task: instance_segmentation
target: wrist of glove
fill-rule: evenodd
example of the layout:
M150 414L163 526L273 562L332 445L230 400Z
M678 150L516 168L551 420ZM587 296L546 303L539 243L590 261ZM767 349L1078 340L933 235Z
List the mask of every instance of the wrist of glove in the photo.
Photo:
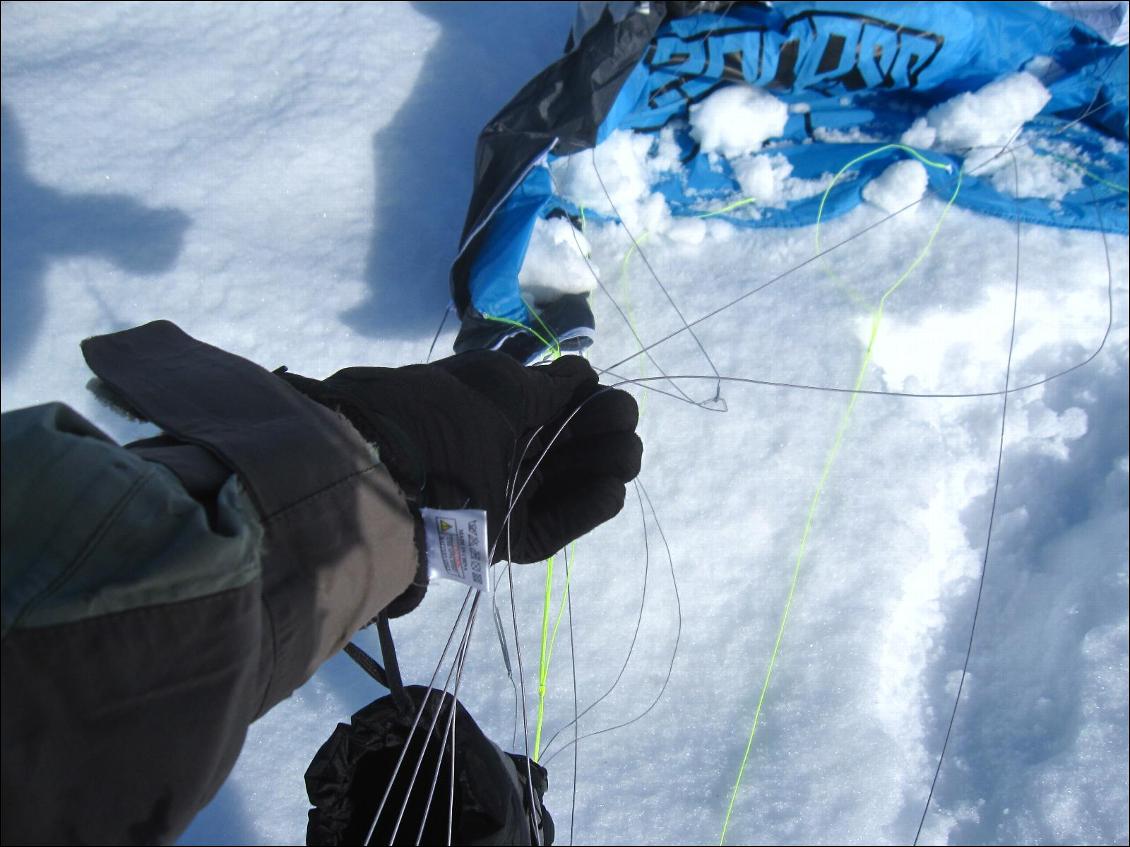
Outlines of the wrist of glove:
M507 355L492 351L472 351L431 364L392 368L350 367L320 381L285 372L278 375L315 401L341 412L380 452L382 461L415 506L438 509L480 509L487 513L487 547L494 561L534 562L546 558L621 511L627 485L639 472L643 446L635 432L639 414L634 399L625 392L600 386L594 369L583 358L566 356L544 366L524 367Z

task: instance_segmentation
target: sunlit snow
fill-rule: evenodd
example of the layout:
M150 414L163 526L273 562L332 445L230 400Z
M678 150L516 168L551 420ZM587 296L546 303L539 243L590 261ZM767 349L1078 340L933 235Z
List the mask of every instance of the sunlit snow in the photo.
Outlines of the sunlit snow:
M861 388L945 398L862 394L847 417L850 390L860 369L878 301L923 250L945 207L907 163L892 166L855 211L821 226L822 259L811 228L742 230L718 219L675 219L653 183L678 163L671 143L616 133L600 149L553 164L558 189L610 218L614 214L596 171L629 229L594 215L577 241L563 218L549 223L531 248L526 277L531 298L553 296L553 267L567 275L560 290L590 291L598 329L588 356L609 382L672 375L639 386L645 500L630 489L624 513L579 542L572 577L572 633L563 625L548 677L545 741L574 715L573 668L582 710L608 689L633 650L616 689L581 719L575 785L571 726L548 747L549 807L564 843L714 843L719 836L795 575L796 584L727 843L909 843L916 836L965 659L982 570L986 572L971 663L921 843L1126 843L1128 710L1128 248L1126 236L1039 227L951 207L926 257L887 302ZM564 46L573 4L169 4L3 4L3 409L61 399L122 441L148 430L112 415L86 392L80 340L159 318L261 364L319 377L349 365L423 362L448 302L447 278L469 199L476 136L492 115ZM299 844L306 834L305 766L339 721L384 692L342 655L254 726L234 772L180 843ZM460 696L488 735L511 750L525 745L492 619L480 618ZM456 584L437 583L414 614L392 624L406 681L427 683L464 595ZM741 187L767 204L826 186L797 186L758 133L747 145L725 137ZM533 721L545 569L526 565L513 572L529 719ZM915 144L1006 144L1040 98L1036 77L1002 82L1026 95L993 137L946 134L959 104L925 117ZM1032 177L1021 195L1052 197L1064 173ZM448 319L435 355L449 353L455 329ZM913 211L858 233L919 196ZM989 525L1002 437L1004 448L990 544ZM558 560L554 613L565 579ZM1022 181L1032 162L1017 154Z

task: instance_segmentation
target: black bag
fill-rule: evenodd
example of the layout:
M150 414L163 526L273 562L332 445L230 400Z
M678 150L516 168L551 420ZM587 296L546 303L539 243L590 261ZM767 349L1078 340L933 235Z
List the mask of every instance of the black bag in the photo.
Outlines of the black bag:
M552 845L554 825L541 800L548 787L547 770L523 756L505 753L482 732L466 709L449 694L413 685L398 692L375 701L353 715L350 724L339 724L328 741L321 747L305 774L308 794L314 807L309 813L307 845L380 844ZM453 751L450 724L452 705L455 709Z

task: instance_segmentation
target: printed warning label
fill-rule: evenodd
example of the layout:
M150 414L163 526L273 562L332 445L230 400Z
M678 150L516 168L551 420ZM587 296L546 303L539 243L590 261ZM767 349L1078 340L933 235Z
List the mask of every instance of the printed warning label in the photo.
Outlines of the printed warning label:
M441 577L457 581L485 592L489 591L486 513L481 510L445 510L422 508L421 513L424 522L429 570Z

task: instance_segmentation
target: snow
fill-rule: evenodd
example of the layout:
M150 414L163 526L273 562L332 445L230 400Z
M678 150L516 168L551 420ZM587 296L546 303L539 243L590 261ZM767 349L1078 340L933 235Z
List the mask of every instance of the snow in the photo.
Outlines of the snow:
M913 146L930 147L966 155L967 169L974 170L994 157L1004 145L1015 139L1024 123L1036 116L1051 98L1051 94L1037 78L1030 73L1022 71L988 83L978 91L962 93L930 109L924 117L917 120L903 136L903 143Z
M1037 115L1050 99L1050 93L1032 74L1021 72L992 82L975 92L961 94L931 109L926 116L927 123L936 130L938 143L950 150L986 146L1001 146L1013 138L1024 123Z
M824 174L821 178L808 180L792 176L793 167L786 157L780 154L761 154L736 158L730 162L735 179L739 184L743 197L754 200L758 206L766 208L783 208L792 203L805 198L822 194L833 180L833 174Z
M900 142L905 145L920 148L929 148L933 146L937 138L937 130L927 122L926 117L919 117L912 124L901 136Z
M986 170L990 183L1000 192L1010 196L1043 198L1055 201L1061 200L1069 193L1085 185L1084 166L1079 163L1082 155L1070 144L1052 144L1044 142L1038 146L1020 146L1015 150L1016 168L1012 168L1011 161L1002 157L1002 167L989 166Z
M828 458L849 401L846 394L724 381L725 414L640 388L643 484L659 522L631 490L623 514L579 542L571 586L578 700L583 708L611 686L640 627L621 683L581 721L581 735L628 722L664 694L641 721L579 742L575 843L711 843L717 841L780 625L809 508L826 474L727 843L910 843L914 838L952 710L984 567L984 584L969 674L921 843L1125 843L1128 838L1128 245L1125 237L1024 225L950 208L929 254L887 303L863 388L964 396L945 399L861 395L833 460ZM151 430L114 416L87 392L79 340L160 317L262 364L320 377L346 365L422 362L447 304L446 278L466 209L477 132L526 81L559 53L574 12L572 4L322 4L3 4L3 409L61 399L123 441ZM721 374L778 383L850 388L858 374L877 301L926 245L945 203L928 194L909 212L858 234L887 216L878 198L821 227L822 246L843 244L817 262L813 229L741 230L718 219L675 219L652 186L677 161L670 138L640 140L625 132L589 153L553 163L558 188L595 211L613 214L596 171L640 246L617 224L589 219L582 238L604 285L591 295L598 329L590 361L625 378L713 372L656 281L662 282ZM308 809L302 772L334 726L382 692L342 655L253 727L234 773L181 839L182 843L301 843ZM1039 99L1038 83L1016 80L924 121L940 145L1006 144ZM481 618L460 695L487 734L512 750L524 744L492 622ZM463 598L457 585L437 583L414 614L392 625L408 681L427 682ZM732 156L767 204L805 189L761 146L773 127L751 123ZM526 281L546 282L551 264L570 268L564 285L594 286L564 219L540 226ZM528 697L535 687L545 569L515 568L515 597ZM559 844L569 841L573 783L571 728L546 751ZM573 717L571 656L564 624L548 679L546 741ZM989 542L1005 386L1033 386L1098 352L1085 367L1008 396L1000 483ZM917 191L913 167L884 173L872 190L882 196ZM1021 177L1046 186L1043 159L1017 154ZM714 397L713 379L679 381L694 401ZM1001 115L984 133L962 115ZM641 357L633 332L649 344L679 332ZM449 320L436 353L448 352L455 333ZM509 591L496 598L508 618Z
M787 104L763 89L747 85L733 85L721 89L690 108L691 135L700 145L702 153L714 153L730 157L759 151L766 141L783 133L789 112Z
M567 219L558 217L549 219L539 219L535 224L526 256L519 274L519 286L525 297L535 305L544 305L565 294L582 294L591 292L596 285L585 260L592 252L583 234L577 231Z
M781 194L782 190L792 171L792 165L782 154L759 155L736 160L733 165L734 175L738 182L744 195L755 200L762 206L773 205Z
M604 215L618 217L634 229L653 231L665 230L671 224L671 213L662 195L650 193L649 189L659 176L677 167L679 163L678 147L670 130L665 130L655 139L625 130L616 130L595 150L581 158L596 159L596 168L579 165L575 156L557 160L550 167L554 185L559 193L573 199L579 206L592 209Z
M813 140L826 143L881 143L886 140L856 126L849 129L837 129L817 126L812 129L812 136Z
M897 212L918 201L924 196L928 182L925 166L917 160L909 159L896 162L885 169L878 177L867 184L862 191L863 197L866 201L889 213Z

